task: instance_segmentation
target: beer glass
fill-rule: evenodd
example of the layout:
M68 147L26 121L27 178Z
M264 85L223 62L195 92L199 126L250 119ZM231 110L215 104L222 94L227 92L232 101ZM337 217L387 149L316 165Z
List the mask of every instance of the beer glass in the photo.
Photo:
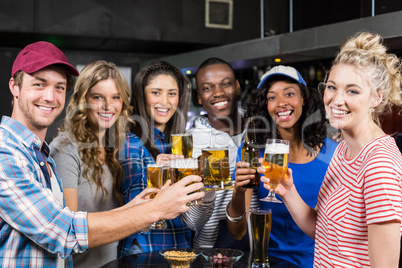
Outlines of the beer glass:
M268 257L268 246L271 229L272 223L272 214L271 209L264 210L256 209L250 209L250 220L252 237L253 245L253 259L252 268L270 268Z
M172 139L172 154L177 155L182 155L186 158L192 158L193 148L193 142L192 135L190 134L173 134L171 135Z
M233 183L230 175L229 158L229 154L227 146L222 148L208 148L202 149L202 159L204 175L204 189L207 191L213 191L224 190L233 188Z
M173 183L180 181L182 179L187 176L192 175L198 175L198 160L195 158L186 158L184 159L178 159L170 160L169 163L169 175ZM202 203L202 198L188 202L187 203L188 206L198 205ZM199 191L201 190L196 190Z
M153 164L148 164L147 167L147 187L150 188L156 188L161 189L168 179L168 166ZM152 224L149 229L164 229L167 227L166 220L162 219L157 222ZM156 196L153 192L151 195L150 193L150 199L152 199Z
M288 165L289 145L289 141L285 140L275 139L267 139L263 162L262 165L266 169L265 176L270 179L269 184L273 190L269 192L268 197L260 199L261 201L265 201L277 203L283 203L275 197L275 189L282 180L287 171Z

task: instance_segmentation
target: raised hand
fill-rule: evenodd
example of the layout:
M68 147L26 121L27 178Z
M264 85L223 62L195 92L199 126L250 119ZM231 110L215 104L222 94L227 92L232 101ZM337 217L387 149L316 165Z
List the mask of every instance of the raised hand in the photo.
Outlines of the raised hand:
M153 193L158 193L159 189L153 188L147 188L145 189L133 199L129 202L125 204L125 205L115 209L113 210L119 210L127 208L147 202L151 200L150 198L150 194Z
M287 172L284 176L283 180L278 185L275 189L275 193L282 197L284 197L288 191L292 188L293 184L293 181L292 170L288 167ZM265 183L264 184L264 188L265 188L271 191L272 190L269 184L269 178L268 178L263 175L265 171L266 170L262 167L258 168L258 172L262 174L261 178L261 182Z
M256 174L256 172L254 169L248 168L250 165L250 163L240 161L236 163L235 181L235 185L236 189L243 192L247 190L247 188L242 187L247 184L251 181L249 180L254 178Z
M204 191L194 192L204 187L204 184L200 181L202 180L200 176L190 175L173 184L172 185L170 180L165 184L152 201L155 202L157 209L161 214L161 218L168 219L172 219L185 212L189 210L189 206L185 205L189 202L204 197L205 194Z

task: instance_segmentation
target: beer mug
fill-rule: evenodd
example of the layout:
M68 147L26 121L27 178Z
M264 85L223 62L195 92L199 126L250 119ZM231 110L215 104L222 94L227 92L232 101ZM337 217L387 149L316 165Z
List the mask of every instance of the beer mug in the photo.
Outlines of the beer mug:
M154 188L161 189L163 185L167 182L168 178L168 166L161 165L155 164L151 164L147 165L147 187L150 188ZM150 193L150 199L152 199L156 196L153 192L151 195Z
M186 158L192 158L193 150L193 142L192 135L190 134L173 134L171 135L172 139L172 154L177 155L182 155Z
M233 187L233 183L230 174L230 168L228 147L222 148L208 148L202 149L202 159L204 175L204 189L207 191L214 191L232 189Z
M191 175L198 175L198 160L195 158L186 158L184 159L178 159L170 160L169 163L169 175L173 183L175 183L179 181L185 177ZM198 205L202 203L202 198L188 202L187 203L188 206ZM201 190L197 190L198 193Z
M287 171L288 165L289 145L289 141L285 140L275 139L267 139L264 157L262 165L266 170L264 176L270 179L269 185L270 185L272 189L267 197L260 199L261 201L265 201L277 203L283 203L275 197L275 189L282 180Z
M161 165L155 164L148 164L147 167L147 187L150 188L154 188L161 189L163 185L167 182L168 178L168 166ZM164 219L152 224L149 229L165 229L167 226L166 221ZM153 199L155 196L154 192L150 194L150 199Z
M253 245L253 259L252 268L270 268L268 257L268 246L271 229L272 223L272 214L271 209L264 210L256 209L250 209L250 220L252 237Z

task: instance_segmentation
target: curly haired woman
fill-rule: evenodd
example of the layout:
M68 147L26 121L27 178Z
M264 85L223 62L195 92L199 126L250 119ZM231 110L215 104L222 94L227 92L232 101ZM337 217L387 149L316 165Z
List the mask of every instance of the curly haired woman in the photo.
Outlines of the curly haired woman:
M123 175L123 170L119 160L119 152L123 147L128 129L128 124L132 109L129 103L130 91L126 81L114 63L102 61L96 61L86 66L82 71L76 83L75 88L66 111L66 117L58 135L50 144L52 155L57 165L57 170L62 180L66 205L73 211L81 211L96 212L114 209L125 203L121 191L121 182ZM99 267L117 257L117 242L92 249L82 254L73 255L74 267Z
M301 190L301 194L310 206L315 206L319 190L330 160L336 147L336 143L332 140L327 138L325 113L320 94L317 89L309 89L298 71L291 66L276 66L263 75L259 84L258 88L249 105L245 115L246 120L253 120L259 133L257 137L257 142L261 147L260 152L261 158L264 153L265 143L268 138L284 139L290 141L289 166L294 170L295 178L295 183ZM302 232L293 220L291 215L283 203L271 203L260 201L260 209L270 208L272 212L272 226L268 252L272 256L282 258L300 267L313 267L314 241ZM243 187L256 175L255 170L248 168L249 164L241 161L241 145L238 150L235 190L231 201L228 206L227 212L229 216L227 222L232 235L239 240L244 235L247 229L247 217L241 217L245 212L245 204L247 204L247 211L249 211L252 190ZM259 198L267 197L268 191L262 185L257 189ZM235 222L231 221L232 216L239 219Z

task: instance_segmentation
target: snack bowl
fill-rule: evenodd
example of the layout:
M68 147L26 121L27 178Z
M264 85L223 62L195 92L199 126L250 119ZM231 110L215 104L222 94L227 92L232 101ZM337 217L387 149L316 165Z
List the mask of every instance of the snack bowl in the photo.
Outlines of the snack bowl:
M210 249L202 251L202 254L207 261L215 267L220 267L229 268L233 266L244 254L241 250L224 248L212 248L214 249Z
M169 263L171 268L189 268L191 263L201 254L201 252L197 250L190 248L172 248L168 249L164 249L159 251L159 252Z

